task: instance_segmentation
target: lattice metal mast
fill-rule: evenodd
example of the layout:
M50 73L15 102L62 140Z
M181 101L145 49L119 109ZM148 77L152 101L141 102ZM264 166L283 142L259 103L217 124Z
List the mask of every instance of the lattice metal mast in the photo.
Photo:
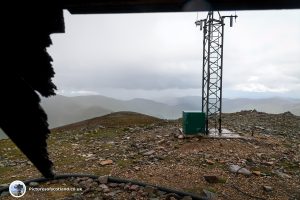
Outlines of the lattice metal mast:
M222 101L222 86L223 64L223 52L224 30L224 19L228 17L230 20L230 28L233 24L233 18L236 19L238 15L230 16L221 16L219 12L217 12L217 17L214 16L214 12L210 11L208 14L206 19L198 20L195 22L196 26L200 26L200 30L204 29L203 30L203 60L202 83L202 112L206 112L206 134L208 134L211 129L219 130L218 131L220 135L222 131L221 127Z

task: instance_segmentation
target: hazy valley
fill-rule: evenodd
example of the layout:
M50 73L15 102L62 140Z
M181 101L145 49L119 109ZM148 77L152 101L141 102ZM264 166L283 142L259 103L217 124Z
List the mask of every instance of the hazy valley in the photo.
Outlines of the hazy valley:
M146 99L138 98L130 100L120 100L108 97L98 95L88 96L67 97L59 95L55 96L50 98L42 98L42 105L48 115L48 121L51 128L57 127L76 122L92 118L119 111L131 111L145 114L164 119L176 119L180 118L183 110L201 110L201 96L189 96L176 98L172 98L156 101ZM300 116L300 99L278 98L255 99L243 98L231 99L223 98L223 112L228 113L237 112L243 110L250 110L255 109L258 111L275 114L281 113L289 111L295 115ZM0 139L5 136L0 128Z
M201 110L201 96L189 96L164 100L160 100L160 102L146 99L138 98L130 100L120 100L99 95L89 96L67 97L59 95L46 99L42 99L42 105L49 117L49 123L51 128L60 126L91 118L105 115L113 112L122 111L131 111L149 115L163 119L176 119L180 118L183 110ZM239 111L256 109L258 111L275 114L282 113L288 111L296 115L300 116L300 99L266 98L268 99L245 99L247 98L229 99L224 98L223 101L223 112L230 113Z

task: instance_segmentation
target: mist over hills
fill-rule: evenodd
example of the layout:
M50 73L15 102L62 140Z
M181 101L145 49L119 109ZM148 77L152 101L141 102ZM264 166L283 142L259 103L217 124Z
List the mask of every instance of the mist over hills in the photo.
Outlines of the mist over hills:
M147 99L137 98L130 100L121 100L99 95L86 96L68 97L58 95L53 97L45 99L44 97L42 100L42 105L47 113L49 118L49 123L51 128L60 126L71 123L80 121L91 118L100 116L114 112L121 111L131 111L149 115L164 119L176 119L182 116L182 110L201 110L201 96L190 96L174 98L169 98L164 100L156 101ZM296 115L300 115L300 99L278 98L254 99L243 98L229 99L223 98L223 112L229 113L244 110L257 109L255 110L270 113L281 113L289 111Z
M68 97L57 95L50 98L42 98L42 105L48 115L48 121L51 128L57 127L76 122L100 116L119 111L131 111L149 115L164 119L176 119L181 117L182 111L201 110L201 96L191 96L163 99L165 100L159 100L160 102L147 99L138 98L130 100L120 100L99 95L86 96ZM270 113L281 113L289 111L296 115L300 116L300 99L282 98L273 98L257 99L243 98L231 99L223 98L223 112L228 113L244 110L248 110L255 109L259 111ZM3 133L0 128L0 139L3 138Z
M51 128L60 126L71 123L80 121L91 118L100 116L114 112L121 111L132 111L141 113L153 116L164 119L174 119L179 117L181 112L182 112L181 108L150 100L137 98L130 100L120 100L99 95L87 96L67 97L59 95L48 99L42 98L42 105L48 115L49 123Z
M225 112L236 112L242 110L256 109L256 110L274 114L281 113L288 111L289 111L296 115L300 116L300 99L280 98L273 98L259 99L255 99L239 98L237 99L223 99L224 111Z

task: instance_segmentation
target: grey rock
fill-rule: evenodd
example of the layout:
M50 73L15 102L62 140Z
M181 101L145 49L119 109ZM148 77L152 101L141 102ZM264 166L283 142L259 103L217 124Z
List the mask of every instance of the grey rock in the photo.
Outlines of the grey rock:
M157 191L157 189L151 186L146 186L144 189L144 191L150 194L151 193L156 193Z
M264 191L265 191L269 192L273 190L274 189L270 186L263 186Z
M113 192L117 193L115 194L122 193L122 190L116 190Z
M105 195L108 196L112 197L116 196L117 193L114 191L115 192L110 192Z
M166 192L160 190L156 193L160 196L162 196L166 194Z
M119 184L115 183L109 183L108 186L114 188L119 186Z
M86 179L88 180L81 181L79 184L79 186L85 189L91 189L91 188L96 186L96 188L98 184L97 183L92 180L94 179Z
M130 197L135 200L137 196L137 192L136 191L132 191L134 192L131 192Z
M178 195L174 193L170 193L165 196L166 198L166 200L178 200L182 198Z
M25 162L28 164L26 165L31 165L33 164L29 161Z
M90 178L86 180L87 185L88 184L92 184L94 181L94 180Z
M129 190L136 191L140 188L139 187L138 185L131 185L129 189Z
M180 135L182 134L178 135L178 139L183 139L184 137L184 135Z
M102 184L107 184L108 182L108 176L100 176L98 179L99 183Z
M108 189L108 186L104 184L100 184L99 187L100 188L103 190L106 189Z
M128 185L127 183L124 187L123 186L124 190L129 190L131 185L129 182Z
M281 172L277 170L273 172L275 173L275 174L282 178L293 178L291 176L285 173Z
M31 182L30 181L29 186L34 187L38 186L40 184L37 182Z
M238 165L230 165L229 167L229 171L233 173L238 173L248 176L252 175L251 174L251 173L248 169L241 167Z
M109 193L110 191L110 189L108 188L106 188L104 189L103 190L104 193Z
M145 156L149 156L155 153L155 151L154 150L150 150L150 151L144 153L143 155Z
M215 200L217 198L217 194L214 193L210 191L203 189L203 194L205 195L205 199L206 198L209 200Z
M154 193L147 193L148 197L151 198L156 198L158 196Z
M81 194L77 193L76 193L71 196L74 196L70 199L73 200L83 200L83 198Z

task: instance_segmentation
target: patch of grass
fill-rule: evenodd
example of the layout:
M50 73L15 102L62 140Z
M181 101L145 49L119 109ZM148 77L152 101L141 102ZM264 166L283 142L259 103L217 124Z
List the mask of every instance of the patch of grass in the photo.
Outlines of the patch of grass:
M0 172L1 176L4 176L7 172L11 171L11 167L0 167Z
M268 175L272 174L271 171L271 169L269 167L261 165L251 168L251 171L259 171L264 174Z
M127 127L123 128L124 133L125 132L127 132L131 129L128 127Z
M216 162L215 164L215 168L218 168L223 170L226 171L228 170L228 166L224 163Z
M99 175L99 176L108 175L111 173L112 167L110 166L106 166L108 167L98 167L92 171L94 172L92 173Z
M56 164L59 165L75 164L76 165L78 163L83 163L85 162L83 158L79 156L76 156L76 158L73 156L68 156L64 157L60 157L59 160L56 161ZM62 155L66 155L68 154L64 154Z
M4 140L0 140L0 146L1 146L0 150L4 149L5 148L10 148L14 146L14 143L9 139L2 139Z
M289 149L292 149L293 148L293 144L289 142L285 142L284 141L283 146Z
M10 178L9 177L8 175L11 170L11 168L9 167L0 167L0 172L1 176L0 181L1 184L4 183L8 182Z
M195 187L191 188L185 189L185 191L196 194L200 194L199 195L202 193L203 189L202 187Z
M218 193L217 189L216 189L212 187L204 188L205 187L195 186L191 188L188 188L184 189L185 191L191 193L196 194L200 196L204 195L203 194L203 190L207 190L208 191L216 194Z
M0 184L6 183L10 183L15 180L25 180L29 178L28 174L25 172L24 174L24 168L18 169L19 168L7 167L1 167L0 170L0 175L1 173L0 180ZM31 176L30 178L32 178Z
M112 144L104 143L105 144L101 144L101 148L106 149L110 149L114 146Z
M206 190L213 193L217 193L218 191L214 188L208 187L210 188L205 188Z
M11 159L15 158L22 159L26 159L26 158L20 150L16 146L11 140L0 140L0 147L1 145L0 151L0 155L6 155L4 156Z
M128 160L118 160L116 163L119 167L123 169L129 167L131 164L132 166L133 161L130 159L126 159Z
M287 160L280 162L279 165L290 171L296 171L300 170L300 168L298 164L298 163L291 162Z
M225 184L227 182L227 178L221 177L219 177L219 183Z
M103 139L112 139L116 137L117 136L119 136L122 132L118 129L107 129L103 130L100 130L95 134L92 135L98 137L100 138Z

